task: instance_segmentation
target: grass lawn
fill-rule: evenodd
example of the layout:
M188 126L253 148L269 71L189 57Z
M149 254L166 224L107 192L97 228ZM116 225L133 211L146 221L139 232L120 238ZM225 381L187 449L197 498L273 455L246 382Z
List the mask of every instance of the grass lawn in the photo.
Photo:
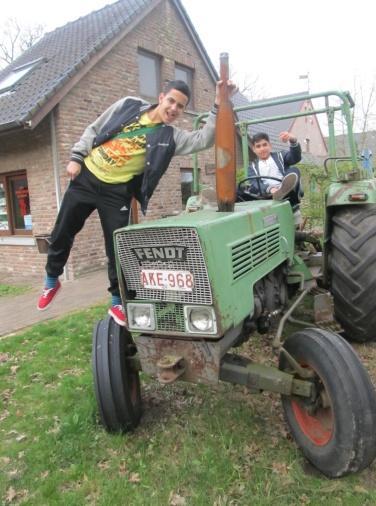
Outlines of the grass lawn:
M10 285L0 283L0 297L7 296L11 296L23 294L32 288L30 286Z
M290 438L283 420L279 397L273 394L251 395L243 387L224 384L208 387L178 383L163 387L143 376L144 415L137 431L126 435L110 435L99 425L93 389L91 366L91 336L93 324L105 314L105 307L101 306L60 319L36 325L22 333L0 340L0 500L3 504L52 505L210 505L214 506L247 505L376 505L376 464L357 475L331 481L316 473L306 462ZM254 342L243 345L243 351L254 357L270 351L268 339L259 337ZM376 354L374 347L360 347L368 366Z

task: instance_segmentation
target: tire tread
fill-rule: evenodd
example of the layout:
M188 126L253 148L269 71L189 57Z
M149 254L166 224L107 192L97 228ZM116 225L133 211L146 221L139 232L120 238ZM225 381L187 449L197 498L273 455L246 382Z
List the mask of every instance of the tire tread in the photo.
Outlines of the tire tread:
M331 288L333 294L335 314L339 322L343 327L347 338L359 342L366 342L375 340L376 336L374 295L376 291L376 222L374 218L376 214L376 204L342 207L337 210L332 220L333 226L331 241L330 264Z

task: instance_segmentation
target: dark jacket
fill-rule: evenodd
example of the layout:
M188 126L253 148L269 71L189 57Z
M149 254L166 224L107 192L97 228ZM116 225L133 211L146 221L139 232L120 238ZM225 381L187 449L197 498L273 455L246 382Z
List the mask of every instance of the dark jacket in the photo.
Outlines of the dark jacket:
M296 144L291 144L289 150L285 150L277 152L272 152L271 156L276 164L281 173L281 177L284 177L291 167L293 165L301 161L301 147L299 143L294 143ZM259 176L259 161L257 158L255 161L251 162L248 168L248 177ZM254 193L259 193L259 187L256 180L251 186L251 191ZM266 192L268 186L260 180L260 184L262 192Z
M144 172L132 180L135 196L139 200L142 212L145 214L150 199L160 179L168 167L173 155L184 155L196 152L211 146L214 142L215 118L215 108L209 115L205 126L201 129L191 132L186 131L172 125L163 124L162 127L146 135L146 151ZM108 141L118 133L127 125L137 121L144 112L154 106L138 98L132 97L125 97L111 106L89 126L85 130L79 141L73 146L71 160L83 163L85 157L90 153L92 149Z

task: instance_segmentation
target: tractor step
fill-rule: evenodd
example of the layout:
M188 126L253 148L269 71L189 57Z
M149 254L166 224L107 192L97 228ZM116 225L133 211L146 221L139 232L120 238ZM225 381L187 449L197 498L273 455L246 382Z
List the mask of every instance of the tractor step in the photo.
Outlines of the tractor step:
M165 355L157 362L157 366L158 370L157 378L160 383L165 384L171 383L177 380L185 371L184 358L181 356Z
M334 317L334 306L333 297L328 291L323 293L318 293L314 295L314 320L317 325L321 328L326 330L330 330L334 332L339 333L343 332L343 328L339 324Z

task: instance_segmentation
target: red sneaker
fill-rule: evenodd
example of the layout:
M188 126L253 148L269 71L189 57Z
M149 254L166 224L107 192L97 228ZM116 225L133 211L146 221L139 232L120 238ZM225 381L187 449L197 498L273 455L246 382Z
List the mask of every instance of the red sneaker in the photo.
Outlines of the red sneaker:
M57 281L56 287L49 289L48 288L44 288L43 292L38 301L37 308L38 310L42 311L47 309L55 298L58 292L61 287L61 285L60 281Z
M126 319L123 307L122 305L115 305L110 308L109 307L108 313L115 321L117 324L122 326L126 326Z

